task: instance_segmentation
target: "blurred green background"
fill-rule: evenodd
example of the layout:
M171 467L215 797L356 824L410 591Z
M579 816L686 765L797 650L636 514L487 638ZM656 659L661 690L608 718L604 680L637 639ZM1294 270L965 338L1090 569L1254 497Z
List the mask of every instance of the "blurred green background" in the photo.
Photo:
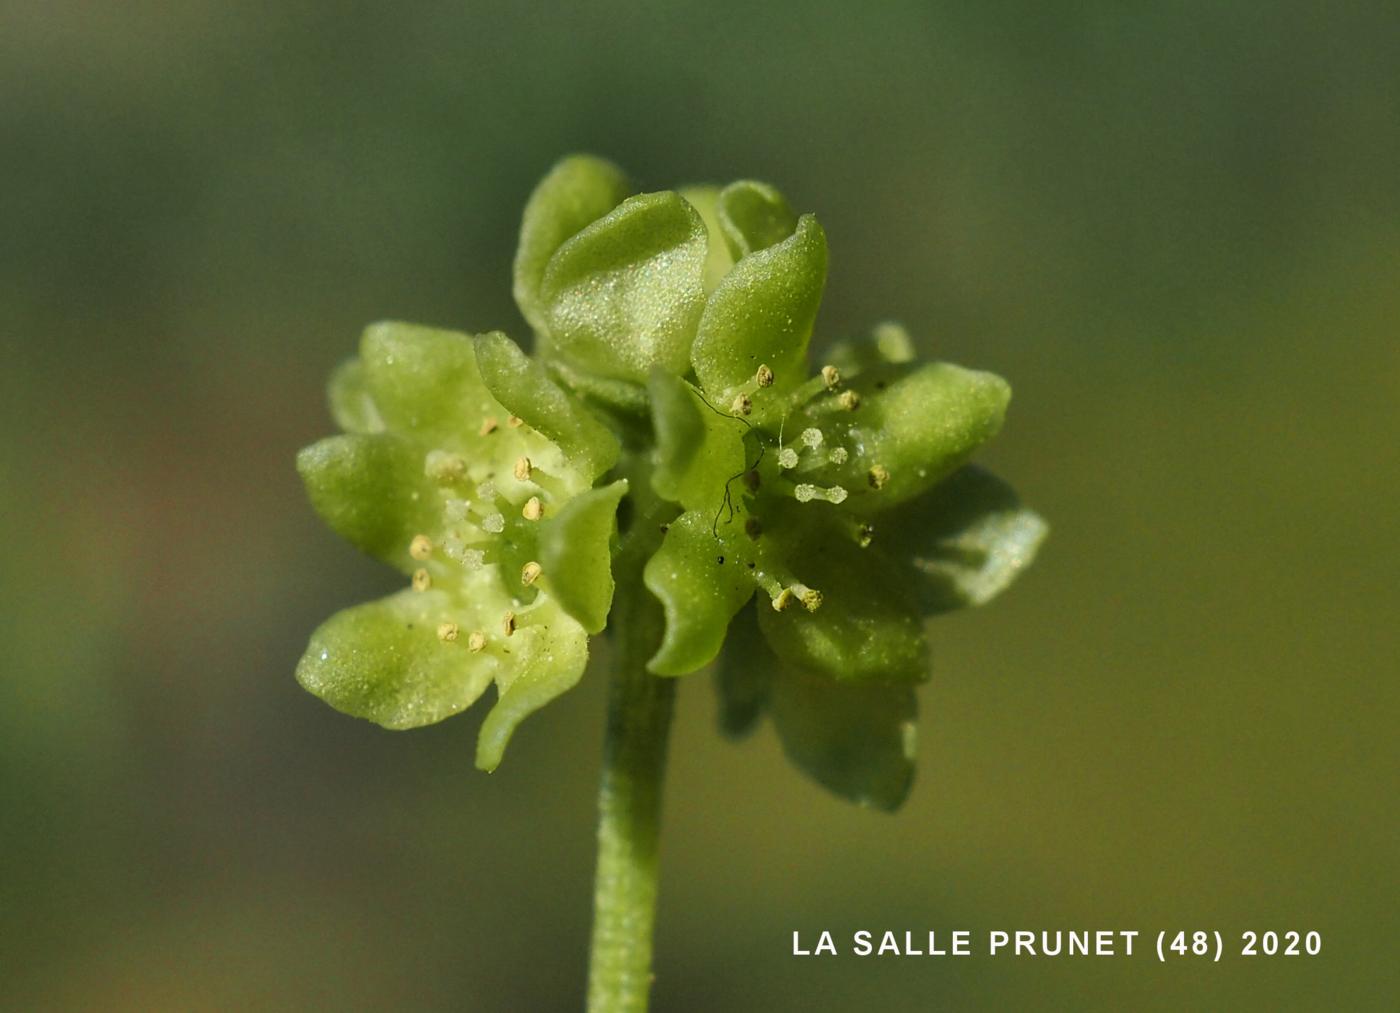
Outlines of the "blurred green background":
M333 610L397 586L397 578L334 539L307 507L291 464L294 449L329 431L322 382L368 321L388 317L524 336L508 287L518 213L532 184L561 153L588 149L620 161L646 187L749 175L774 181L828 229L833 267L819 330L829 338L897 317L931 354L1004 373L1017 389L1009 424L987 457L1054 525L1041 561L1003 601L938 623L935 678L922 693L920 783L897 817L848 809L787 767L769 730L739 747L718 739L708 678L685 682L673 744L655 997L659 1010L1394 1008L1396 983L1397 677L1400 673L1400 55L1393 7L1313 3L839 4L302 4L193 2L0 4L0 832L0 1008L21 1010L386 1009L548 1010L578 1007L585 963L603 686L596 676L525 726L496 775L471 769L477 713L416 734L391 734L335 714L296 688L291 672L310 629ZM1322 956L1169 964L1137 960L801 960L790 956L792 930L1100 928L1321 931Z

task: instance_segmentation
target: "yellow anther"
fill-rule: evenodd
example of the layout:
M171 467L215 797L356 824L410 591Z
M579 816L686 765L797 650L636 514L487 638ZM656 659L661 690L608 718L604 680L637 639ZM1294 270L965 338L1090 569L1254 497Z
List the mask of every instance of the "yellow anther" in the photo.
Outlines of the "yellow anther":
M775 379L775 375L772 369L766 363L759 366L754 378L760 388L766 388L772 386Z
M789 589L783 588L777 596L772 599L772 606L775 611L783 612L790 607L795 598L794 593Z
M443 622L437 628L437 635L439 639L444 642L454 642L458 639L459 633L459 628L456 623L448 622Z
M839 370L834 365L824 365L820 371L822 379L828 389L833 389L840 383L841 379Z
M495 431L498 427L498 420L493 416L488 416L484 418L479 431L479 435L486 436Z
M857 528L856 537L857 544L862 548L868 547L872 542L874 530L872 526L868 524L862 524Z
M858 393L853 390L846 390L841 393L838 398L838 402L843 409L850 411L856 410L860 405L861 399Z
M507 425L511 428L519 428L524 424L524 420L518 416L510 415L507 420Z
M409 553L412 558L421 561L427 560L431 555L433 548L432 542L426 535L418 534L412 538L409 548Z
M486 637L484 633L480 631L474 631L469 635L468 642L468 650L474 653L479 653L486 647Z
M506 611L502 617L501 628L504 636L509 637L516 631L516 616L514 612L510 611Z
M741 393L736 396L731 404L731 412L736 415L745 416L749 415L752 410L752 400L746 395Z
M411 585L413 590L421 592L427 591L431 587L432 581L429 573L425 568L420 568L414 571L411 580Z
M883 465L877 464L868 469L868 480L871 487L878 490L884 487L890 479L890 475L887 469Z
M519 481L524 482L530 479L532 471L532 464L528 457L522 456L515 463L513 470L514 477Z
M532 585L539 577L542 573L542 567L537 561L529 561L522 567L521 574L521 583L527 586Z
M535 521L539 520L542 516L543 512L543 507L541 502L538 497L532 496L524 504L521 511L522 515L526 520Z

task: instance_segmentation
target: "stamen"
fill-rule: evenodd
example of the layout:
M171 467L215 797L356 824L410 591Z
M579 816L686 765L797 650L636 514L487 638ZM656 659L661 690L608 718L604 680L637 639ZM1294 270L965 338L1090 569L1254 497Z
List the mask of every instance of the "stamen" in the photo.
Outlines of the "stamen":
M439 639L444 642L454 642L458 639L459 633L459 628L457 624L452 622L443 622L437 628L437 635Z
M486 637L483 631L474 631L469 635L468 642L468 650L474 653L479 653L486 647Z
M815 500L820 500L834 504L841 504L847 497L848 493L844 487L837 485L825 489L809 483L798 483L794 489L794 495L798 502L805 503Z
M543 507L541 502L538 497L531 496L523 506L521 511L522 515L526 520L535 521L539 520L543 514Z
M519 428L524 424L524 420L521 418L512 414L507 418L507 425L511 428Z
M783 588L777 596L772 599L772 606L775 611L781 612L790 607L795 598L793 592L787 588Z
M860 405L861 399L858 393L853 390L845 390L838 397L838 402L843 409L850 411L856 410Z
M878 490L884 487L889 481L890 475L887 469L883 465L877 464L869 469L867 477L871 487Z
M803 444L809 448L814 449L820 447L824 439L823 433L818 428L808 428L803 430L800 437Z
M426 560L431 556L433 545L431 541L426 535L418 534L413 537L409 547L409 553L412 558L422 561Z
M829 462L835 464L842 464L846 462L848 458L848 452L846 448L837 446L830 451L828 457Z
M795 585L794 590L802 604L807 611L814 612L822 606L823 597L820 591L801 585Z
M780 469L791 469L796 467L798 463L798 454L794 449L786 447L779 450L777 458Z
M741 394L736 395L731 405L731 412L737 415L746 416L750 414L752 410L752 400L745 394Z
M522 456L515 463L513 470L514 477L519 481L524 482L530 479L532 471L532 463L528 457Z
M521 574L521 581L523 585L530 586L537 580L542 573L542 567L537 561L529 561L522 567Z
M824 365L821 369L820 373L825 386L829 389L833 389L840 383L841 379L840 373L836 367L832 365Z
M775 375L772 369L766 364L761 364L758 369L755 376L755 380L760 388L766 388L772 386L775 379Z
M488 416L484 418L479 431L479 435L486 436L494 432L498 427L498 420L493 416Z
M499 534L504 531L505 523L503 515L499 512L493 512L483 518L480 525L483 530L492 534Z
M516 631L516 616L514 612L508 610L503 615L501 623L501 628L504 636L509 637Z
M432 581L429 572L423 568L418 568L413 574L411 580L411 585L414 591L425 592L431 587Z

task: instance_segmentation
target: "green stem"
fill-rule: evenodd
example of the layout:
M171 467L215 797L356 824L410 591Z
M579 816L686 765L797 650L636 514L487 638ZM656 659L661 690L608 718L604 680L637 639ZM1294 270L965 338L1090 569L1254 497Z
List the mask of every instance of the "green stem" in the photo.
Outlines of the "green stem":
M644 666L660 641L663 622L659 605L641 584L640 567L619 567L619 581L610 625L614 633L606 737L599 797L598 855L595 879L594 916L589 975L588 1008L592 1013L644 1012L648 1001L658 873L658 843L667 742L675 692L674 680L649 673Z

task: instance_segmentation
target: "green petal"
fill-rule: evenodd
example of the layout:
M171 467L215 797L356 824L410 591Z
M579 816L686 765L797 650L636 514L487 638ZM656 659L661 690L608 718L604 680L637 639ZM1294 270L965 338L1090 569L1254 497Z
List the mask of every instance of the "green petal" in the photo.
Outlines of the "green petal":
M648 407L646 388L632 381L608 378L580 369L556 356L540 356L549 376L560 383L565 389L585 399L590 399L602 408L622 413L638 419L645 419Z
M943 363L873 368L859 374L848 386L860 396L859 408L850 412L837 407L837 399L829 396L817 417L831 442L853 448L845 464L830 468L823 480L844 486L851 494L845 507L858 513L871 514L913 498L953 472L1000 429L1010 397L1010 387L1000 376ZM871 472L878 467L882 477L878 483Z
M912 340L905 328L895 322L886 322L875 326L869 335L834 343L821 358L822 363L835 366L842 376L853 377L863 371L872 367L912 362L916 357L916 351Z
M774 671L779 663L767 646L758 627L755 608L767 607L761 597L757 605L740 609L731 622L715 672L715 683L719 701L718 722L722 733L736 740L752 732L766 709L771 691Z
M658 495L692 510L708 511L712 515L723 506L727 484L744 471L746 460L743 438L747 427L735 418L721 413L706 403L690 384L678 377L658 369L653 371L648 387L656 437L655 467L651 482Z
M496 676L499 699L483 723L479 733L475 766L486 771L494 770L499 764L509 741L521 721L578 683L587 664L587 635L581 626L546 596L542 595L530 612L520 614L523 624L509 640L509 655L502 653ZM487 651L504 650L493 644Z
M569 501L555 517L544 522L540 534L540 550L545 582L560 606L590 633L600 633L605 626L614 591L610 545L614 533L617 507L629 484L624 479L606 486L588 491Z
M333 419L344 431L352 433L370 433L382 431L385 426L368 388L366 374L363 363L356 357L341 363L333 372L328 385L328 398Z
M922 579L922 600L926 612L934 613L983 604L1008 587L1032 561L1049 528L1043 518L1023 506L1009 485L980 468L968 465L924 495L880 517L875 536L885 550L905 555Z
M874 548L862 549L836 528L823 529L796 519L775 519L777 532L761 539L767 553L786 560L803 584L821 593L821 605L812 612L795 602L781 613L760 599L759 623L775 653L789 663L814 669L838 680L918 682L928 678L927 647L914 590L897 580L904 571ZM828 511L826 504L810 504Z
M299 683L338 710L395 729L415 728L440 721L470 706L494 679L500 695L479 733L476 763L483 770L493 770L499 763L509 740L521 720L578 682L587 662L587 638L582 628L542 594L535 604L519 611L516 629L506 638L499 621L509 600L484 575L462 593L406 591L338 613L316 630L296 672ZM483 651L470 650L470 631L484 631L488 640ZM445 639L438 629L445 623L456 624L456 639Z
M831 792L858 804L892 812L904 802L914 777L916 696L910 685L840 683L796 666L779 664L775 670L769 707L775 729L788 759Z
M738 181L724 188L718 198L717 219L734 261L768 248L792 235L799 220L780 192L768 184L754 181Z
M708 253L706 227L695 209L674 191L634 196L563 244L548 263L540 290L554 351L579 367L609 377L644 381L653 366L660 365L675 373L685 373L690 348L705 300L702 277Z
M574 155L561 160L534 189L525 208L514 267L514 297L525 319L538 331L545 330L545 314L539 291L548 261L563 243L617 206L630 193L630 185L622 171L609 162L592 156Z
M407 549L414 534L438 528L438 497L424 477L422 457L411 443L391 433L355 434L329 437L299 451L296 464L313 506L332 529L364 551L409 571L414 568Z
M778 659L760 636L753 609L744 609L734 618L715 676L720 700L720 726L727 736L736 737L750 732L767 709L786 754L794 765L832 792L857 803L887 810L899 808L913 781L916 701L913 686L897 684L840 682ZM756 608L768 608L762 600Z
M707 295L712 292L731 268L734 261L723 234L718 216L717 207L720 191L718 187L705 185L678 188L678 192L696 209L706 226L707 234L707 254L702 279L703 288Z
M384 599L343 610L321 625L314 633L295 673L302 686L341 712L373 721L393 730L429 725L464 710L480 697L493 678L498 662L492 655L468 651L465 631L454 644L439 639L438 625L455 619L454 598L443 592L404 591Z
M806 379L806 352L824 286L827 263L826 239L815 217L804 214L792 236L774 246L749 255L738 262L713 293L702 315L691 358L701 388L725 407L738 388L752 381L760 365L768 365L774 373L776 391L791 389Z
M477 361L487 386L505 408L559 446L569 460L591 481L609 469L617 460L620 450L617 439L580 404L549 378L542 364L526 355L505 334L495 332L475 338Z
M478 370L471 336L461 333L396 322L379 322L365 329L359 350L367 388L387 428L405 435L414 435L428 442L461 450L474 446L482 419L500 413L500 407L487 389Z
M747 535L714 534L712 515L689 510L671 523L660 548L648 562L644 571L644 583L661 602L667 619L662 646L648 664L649 670L662 675L683 675L711 662L722 647L730 619L754 593L754 583L741 558L743 547L737 543Z

